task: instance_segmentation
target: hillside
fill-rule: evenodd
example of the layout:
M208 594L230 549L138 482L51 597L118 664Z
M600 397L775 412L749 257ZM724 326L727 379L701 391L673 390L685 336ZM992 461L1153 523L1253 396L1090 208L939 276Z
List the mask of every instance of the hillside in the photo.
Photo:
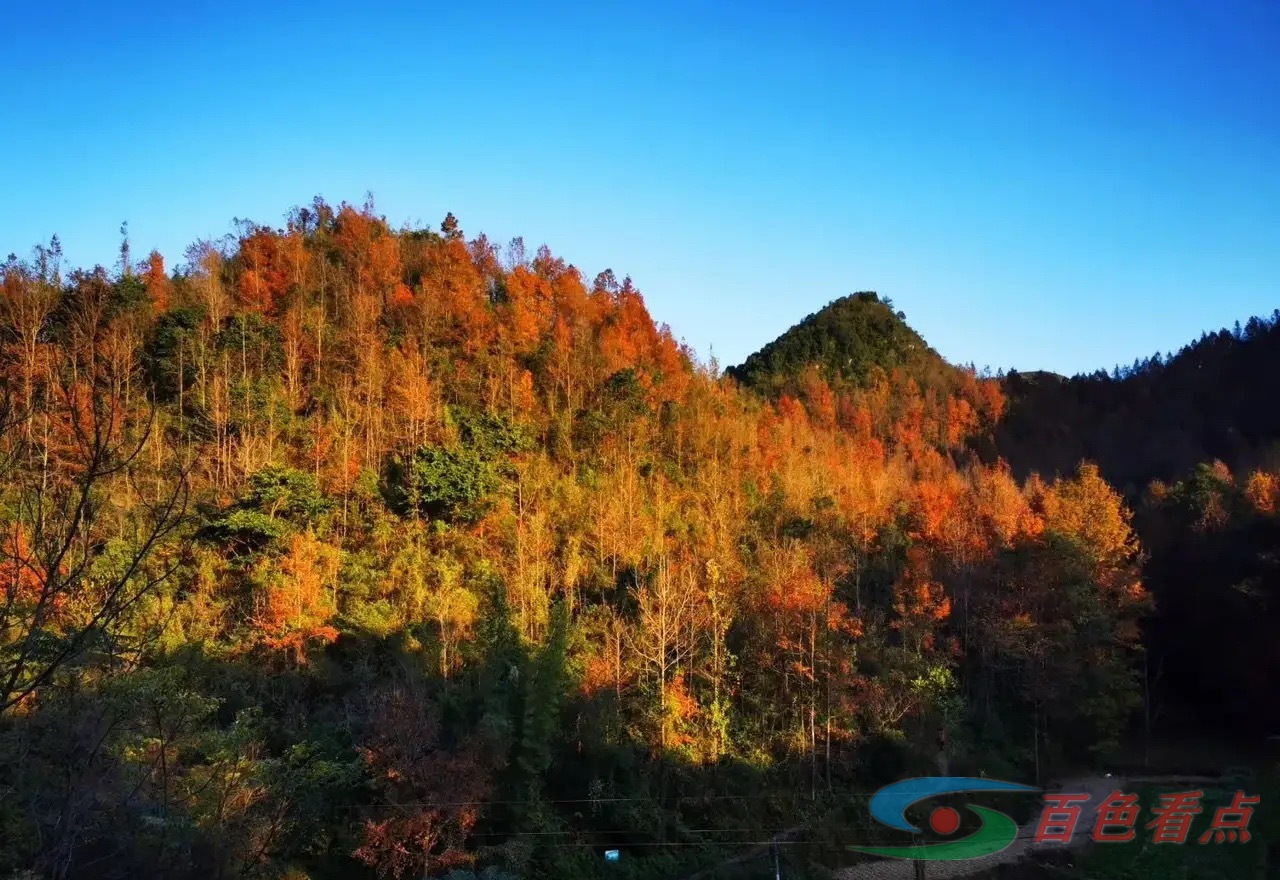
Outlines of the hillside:
M780 828L846 808L858 794L932 766L938 727L948 730L953 771L1025 778L1111 749L1142 705L1140 622L1151 606L1130 513L1119 493L1090 465L1053 480L1023 479L970 451L990 446L1006 402L998 382L948 367L875 296L844 299L787 334L738 382L696 362L649 313L639 289L607 270L591 279L549 250L466 237L451 214L436 228L393 230L373 208L317 201L289 213L283 228L241 222L226 240L196 243L172 272L159 252L137 261L127 240L116 269L64 267L56 241L0 269L0 871L66 878L396 878L493 869L518 878L666 880L715 865L739 850L743 829ZM1240 527L1267 536L1277 522L1275 473L1232 484L1217 473L1167 492L1168 524L1224 523L1215 511L1238 511ZM621 875L603 861L603 850L621 850ZM1265 559L1240 576L1266 576Z
M1045 371L1011 372L1000 381L1005 406L986 408L976 428L966 432L968 449L991 466L1006 461L1019 479L1058 478L1076 473L1082 462L1094 463L1135 509L1135 530L1146 552L1143 577L1156 605L1144 625L1152 713L1166 722L1215 734L1223 730L1264 731L1280 724L1280 714L1259 707L1275 705L1274 672L1280 663L1264 633L1280 624L1280 577L1275 570L1277 485L1274 475L1280 464L1280 417L1268 377L1280 374L1280 315L1203 336L1168 358L1157 356L1122 369L1068 377ZM836 388L855 389L893 376L893 393L871 405L874 412L887 406L893 424L903 425L904 411L893 404L919 393L928 401L935 387L952 387L967 375L945 364L873 293L841 299L791 329L730 373L766 395L795 394L807 401L806 382L821 374ZM1228 699L1214 696L1226 676L1237 679Z

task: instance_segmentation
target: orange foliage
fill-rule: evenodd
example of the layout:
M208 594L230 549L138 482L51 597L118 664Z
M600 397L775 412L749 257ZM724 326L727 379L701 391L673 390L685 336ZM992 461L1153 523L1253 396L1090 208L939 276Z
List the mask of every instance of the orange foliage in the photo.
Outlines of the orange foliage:
M1073 480L1058 480L1044 498L1046 526L1081 539L1092 549L1101 563L1110 566L1119 565L1131 559L1137 548L1137 542L1130 525L1131 515L1119 493L1103 479L1097 466L1091 463L1084 463Z
M892 625L914 644L917 651L926 650L933 648L936 626L951 616L951 602L942 585L932 579L930 562L926 552L918 546L909 549L906 570L894 589L894 608L899 618Z
M962 398L952 398L949 402L946 415L946 435L945 442L947 446L958 448L962 446L968 437L976 431L979 423L978 415L968 401Z
M614 660L609 657L601 655L592 655L586 661L580 686L580 690L583 696L590 697L594 695L615 688L616 666Z
M795 398L785 393L777 400L777 409L781 419L794 425L807 425L808 419L807 414L802 404Z
M170 305L172 292L172 284L165 270L164 259L158 251L152 250L148 257L145 270L142 277L151 301L153 312L159 314L167 311Z
M759 463L761 471L768 473L775 470L780 460L782 451L780 441L782 426L777 410L767 403L762 406L762 410L756 425L756 443L761 455L761 459Z
M1280 495L1280 483L1274 474L1259 470L1252 473L1248 480L1245 491L1246 497L1256 512L1266 515L1275 515L1277 508L1277 500Z
M925 403L918 386L914 380L908 380L905 391L901 397L898 419L893 429L893 437L896 443L910 454L918 452L923 441L925 429Z
M424 310L433 310L444 323L442 341L459 347L469 357L487 349L493 340L495 329L494 313L487 298L485 273L496 282L497 268L493 255L483 248L476 250L476 262L464 243L455 239L432 245L423 253L422 290L421 305Z
M920 537L927 540L940 541L946 537L949 525L959 512L960 489L953 474L947 474L945 478L937 480L922 479L915 488Z
M521 370L513 395L512 406L517 413L527 414L532 413L536 403L533 375L529 370Z
M830 586L822 581L812 569L803 554L783 552L775 554L767 571L770 580L766 589L766 599L770 608L776 612L788 614L809 614L823 608L831 596Z
M352 275L352 279L357 294L376 296L384 305L399 289L401 282L400 239L389 230L384 221L374 215L372 205L366 205L360 212L348 205L343 205L337 216L337 246Z
M634 288L629 277L616 292L609 294L609 306L600 335L600 344L606 360L606 372L610 374L629 367L637 366L656 350L659 341L657 328L649 314L639 291Z
M26 530L21 524L16 524L4 538L3 546L0 550L0 578L6 605L12 604L20 607L33 604L39 601L45 588L46 578L38 562L34 557ZM64 596L57 596L54 601L64 600Z
M467 849L468 838L480 817L479 806L491 793L491 770L479 745L471 741L452 751L442 748L438 710L420 694L398 690L374 699L369 726L370 738L360 750L379 794L387 818L366 820L361 845L352 855L375 869L379 876L396 878L434 875L471 864L475 858Z
M694 743L694 738L689 731L689 725L697 718L701 708L696 698L690 692L682 669L676 673L666 684L665 699L665 717L663 721L665 728L665 741L668 746L676 748Z
M414 300L412 291L403 283L397 282L389 300L389 307L394 308L401 308L412 304Z
M1007 404L1002 386L998 380L992 379L984 379L977 383L976 392L978 407L987 423L992 424L999 422L1003 415Z
M661 328L658 338L651 355L657 377L657 395L650 401L654 406L665 401L681 400L688 388L691 380L688 352L677 344L669 328L664 324Z
M546 279L520 265L508 275L507 282L509 330L516 353L526 353L535 348L543 335L549 331L552 318L552 298L551 289Z
M842 396L839 401L839 426L850 433L860 442L866 442L872 439L873 429L873 420L871 411L865 403L855 402L855 398L848 396Z
M816 426L824 430L831 430L836 424L836 408L835 397L830 387L813 366L805 372L802 392L811 421Z
M239 290L240 303L245 309L264 314L271 314L275 312L290 283L289 267L279 236L267 228L260 228L240 240L240 253L245 265L239 280Z
M295 534L290 540L289 550L280 563L280 575L267 590L258 615L258 622L265 635L267 644L274 648L291 650L300 662L307 642L316 641L328 643L337 639L337 632L328 622L336 611L328 588L336 578L338 566L337 554L333 548L306 534Z
M1035 537L1042 529L1043 523L1032 511L1027 498L1017 484L1007 466L1002 461L996 468L975 470L973 477L974 500L977 506L978 524L990 545L994 547L1011 546L1019 536Z

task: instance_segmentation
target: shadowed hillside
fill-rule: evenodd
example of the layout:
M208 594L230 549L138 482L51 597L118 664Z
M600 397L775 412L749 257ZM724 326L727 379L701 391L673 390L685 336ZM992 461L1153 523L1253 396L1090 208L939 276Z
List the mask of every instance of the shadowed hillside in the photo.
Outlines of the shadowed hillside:
M1276 381L1280 374L1280 313L1267 319L1252 318L1243 326L1204 335L1169 358L1158 355L1124 368L1065 379L1052 374L1011 372L1004 380L1009 409L997 433L998 451L1018 473L1069 474L1082 459L1096 461L1109 479L1133 496L1154 479L1174 479L1190 471L1197 463L1219 459L1233 467L1271 466L1277 463L1274 453L1280 434L1280 408L1276 404Z

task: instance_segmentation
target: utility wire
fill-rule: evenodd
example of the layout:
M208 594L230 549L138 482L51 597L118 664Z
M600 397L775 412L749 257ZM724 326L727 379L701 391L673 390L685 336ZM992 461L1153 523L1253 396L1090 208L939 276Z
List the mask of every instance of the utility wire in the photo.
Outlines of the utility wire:
M787 800L777 795L689 795L669 798L645 797L584 798L576 799L539 799L537 803L552 804L652 803L665 806L685 804L695 804L708 801L738 801ZM374 803L362 805L347 805L345 809L358 809L378 807L410 808L415 807L431 808L456 806L529 805L535 801L523 800L475 800L471 801L409 801L397 803ZM840 792L842 797L869 797L877 791ZM797 798L811 803L818 802L802 795Z

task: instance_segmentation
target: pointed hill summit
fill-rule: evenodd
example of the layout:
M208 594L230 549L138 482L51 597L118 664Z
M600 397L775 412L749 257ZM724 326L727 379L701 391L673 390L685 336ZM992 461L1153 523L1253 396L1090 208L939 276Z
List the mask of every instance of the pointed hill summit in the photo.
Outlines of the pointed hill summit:
M877 367L886 373L903 371L924 386L946 377L954 369L906 322L904 312L895 311L891 299L882 299L874 292L859 292L838 299L812 314L747 358L743 364L727 369L726 373L748 387L767 395L775 394L795 383L809 367L817 366L825 379L834 386L866 386Z

